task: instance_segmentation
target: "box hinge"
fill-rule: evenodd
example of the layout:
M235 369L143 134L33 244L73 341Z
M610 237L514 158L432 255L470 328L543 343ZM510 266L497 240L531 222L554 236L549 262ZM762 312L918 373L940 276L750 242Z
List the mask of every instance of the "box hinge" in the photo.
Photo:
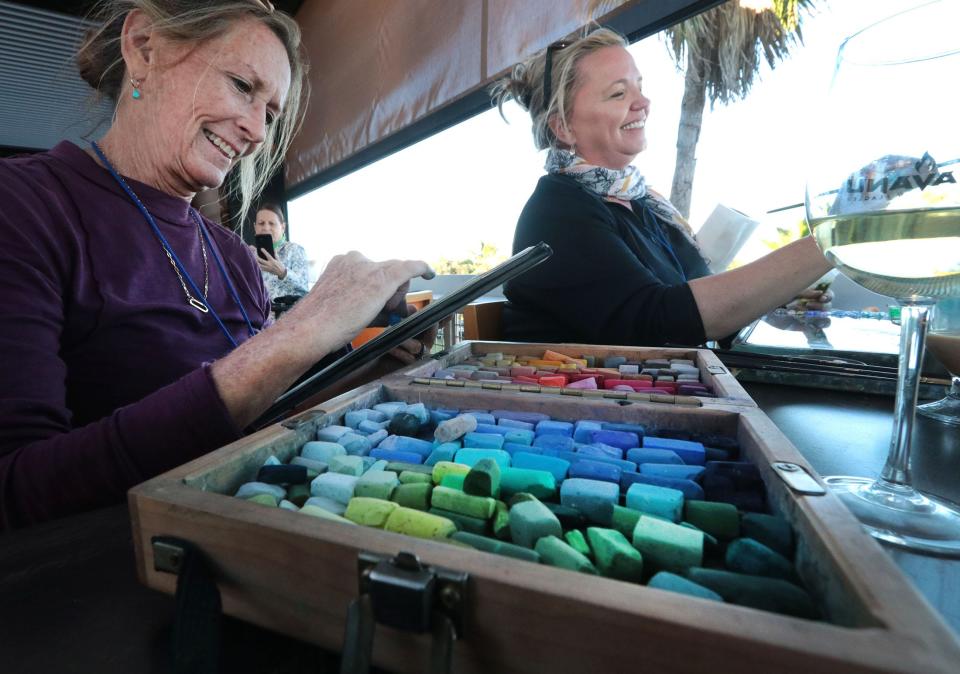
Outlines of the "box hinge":
M450 672L453 642L463 634L463 619L468 577L466 573L422 564L416 556L402 551L393 557L364 552L358 556L359 596L351 603L348 612L340 672L369 672L373 649L374 628L377 623L391 628L420 634L433 632L430 672Z

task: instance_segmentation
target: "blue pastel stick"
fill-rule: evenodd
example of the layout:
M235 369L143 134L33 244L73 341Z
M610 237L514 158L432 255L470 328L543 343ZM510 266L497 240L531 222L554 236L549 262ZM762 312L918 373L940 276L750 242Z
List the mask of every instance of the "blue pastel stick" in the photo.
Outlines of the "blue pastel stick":
M519 468L527 468L539 470L545 470L552 473L558 482L565 479L571 462L559 458L525 452L516 452L512 458L512 466Z
M647 484L637 482L631 485L627 491L625 499L626 507L634 510L664 518L676 523L680 521L683 510L684 497L682 492L675 489Z
M468 432L463 439L463 446L466 447L480 449L501 449L504 443L504 436L497 434L477 432Z
M532 445L535 435L533 431L520 429L512 429L504 435L504 443L511 443L528 445Z
M619 497L619 489L617 485L609 482L579 478L568 478L561 484L560 489L561 505L575 508L590 520L603 524L608 524L612 521L613 506L617 504Z
M624 459L624 453L622 449L601 443L593 443L579 446L576 451L585 455L598 456L604 456L609 458L620 459Z
M453 418L458 415L457 413L443 410L430 410L430 421L435 426L442 422Z
M545 435L541 434L536 437L533 442L533 446L541 447L545 450L550 449L557 451L572 451L575 445L572 437L550 433Z
M513 429L506 427L495 425L497 424L478 423L477 427L474 432L491 434L503 436L512 431Z
M389 424L389 420L387 420L380 422L373 421L369 419L366 419L358 423L357 430L366 433L374 433L381 429L385 429Z
M381 429L377 431L368 435L367 437L373 447L377 447L381 442L389 436L388 430Z
M576 442L585 443L591 442L590 432L601 430L603 422L600 421L584 420L576 422L573 438Z
M511 466L511 455L507 452L500 449L487 449L465 448L459 450L455 456L454 462L473 467L476 463L482 459L492 459L502 468Z
M491 414L485 411L479 410L466 410L461 413L464 414L468 414L472 416L477 420L478 424L485 424L496 425L496 418Z
M612 430L600 430L591 433L591 442L596 443L601 443L627 450L641 446L641 438L637 433Z
M640 465L639 472L642 474L671 478L697 480L705 471L704 466L673 464L645 463Z
M499 419L512 419L525 422L530 423L535 425L541 421L550 419L548 415L541 413L510 410L492 410L491 414Z
M686 464L703 465L705 461L705 451L703 443L684 440L651 436L646 436L643 440L643 448L667 449L674 451Z
M632 484L636 483L640 483L680 490L686 499L705 500L704 493L704 489L698 484L691 480L662 477L637 473L622 472L620 484L622 490L627 491Z
M403 462L408 463L421 464L424 459L424 455L414 452L378 448L373 449L370 453L369 456L375 459L383 459L392 462Z
M663 449L641 448L636 448L627 451L626 458L640 465L644 463L654 463L663 464L668 463L683 464L684 462L677 453L671 450Z
M536 432L537 436L549 434L563 435L572 437L573 431L573 424L569 422L557 421L547 419L539 422L536 426Z
M504 442L502 449L513 455L518 452L526 452L536 454L543 454L543 448L539 447L534 447L520 443L510 442Z
M431 467L440 461L447 461L452 462L456 453L461 449L459 443L452 443L443 443L435 447L423 464Z
M429 456L434 447L432 442L411 437L406 436L390 435L379 443L378 448L382 449L416 453L424 457Z
M597 455L582 454L579 452L558 452L555 456L573 463L582 460L588 460L595 461L617 466L624 472L637 472L637 464L629 461Z
M500 418L497 422L498 427L499 426L516 429L520 429L532 431L535 429L535 424L510 418Z
M581 478L615 483L619 486L620 475L622 471L619 467L605 463L584 459L573 463L568 471L568 480L574 478Z
M637 424L618 422L603 422L602 427L605 430L613 430L625 432L631 432L637 434L641 439L646 433L646 427L641 424Z

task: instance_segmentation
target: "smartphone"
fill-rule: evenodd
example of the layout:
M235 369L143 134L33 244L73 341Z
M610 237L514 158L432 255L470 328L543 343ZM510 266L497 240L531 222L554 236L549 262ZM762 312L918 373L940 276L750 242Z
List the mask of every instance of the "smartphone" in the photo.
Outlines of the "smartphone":
M257 250L257 254L263 259L268 259L261 253L261 249L263 249L275 256L275 252L272 234L257 234L255 237L255 246Z
M490 290L538 265L552 255L552 249L543 241L522 251L496 267L472 279L462 287L446 295L390 327L382 333L305 380L295 385L276 400L272 406L251 425L252 430L259 429L283 418L299 404L305 401L317 392L331 385L354 369L379 357L407 339L412 338Z

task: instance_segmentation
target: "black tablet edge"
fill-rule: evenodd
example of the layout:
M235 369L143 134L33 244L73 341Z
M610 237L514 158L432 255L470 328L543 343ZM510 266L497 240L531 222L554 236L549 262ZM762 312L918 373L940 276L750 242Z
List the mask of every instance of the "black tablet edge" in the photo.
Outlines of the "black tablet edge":
M472 279L456 290L408 317L284 393L250 426L248 430L257 430L283 419L290 410L355 369L383 355L406 340L416 336L490 290L538 265L552 255L552 249L543 241L518 253L494 268Z

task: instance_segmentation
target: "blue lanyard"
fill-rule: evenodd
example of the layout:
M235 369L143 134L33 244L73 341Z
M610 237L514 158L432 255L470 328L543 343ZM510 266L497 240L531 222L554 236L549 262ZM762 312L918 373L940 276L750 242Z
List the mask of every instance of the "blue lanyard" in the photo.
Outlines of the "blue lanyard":
M165 250L173 260L183 277L197 297L202 297L209 312L213 317L231 345L236 348L238 343L226 327L213 307L198 287L160 230L152 216L136 195L117 172L96 143L91 141L91 146L101 161L115 180L135 204L150 226ZM201 219L191 207L189 211L196 223L226 284L230 294L236 303L246 323L250 337L256 335L257 331L253 326L233 284L228 275Z
M646 199L642 199L641 202L642 207L653 223L652 229L655 237L666 250L673 262L684 283L688 280L682 265L672 246L664 233L659 220L646 203Z

